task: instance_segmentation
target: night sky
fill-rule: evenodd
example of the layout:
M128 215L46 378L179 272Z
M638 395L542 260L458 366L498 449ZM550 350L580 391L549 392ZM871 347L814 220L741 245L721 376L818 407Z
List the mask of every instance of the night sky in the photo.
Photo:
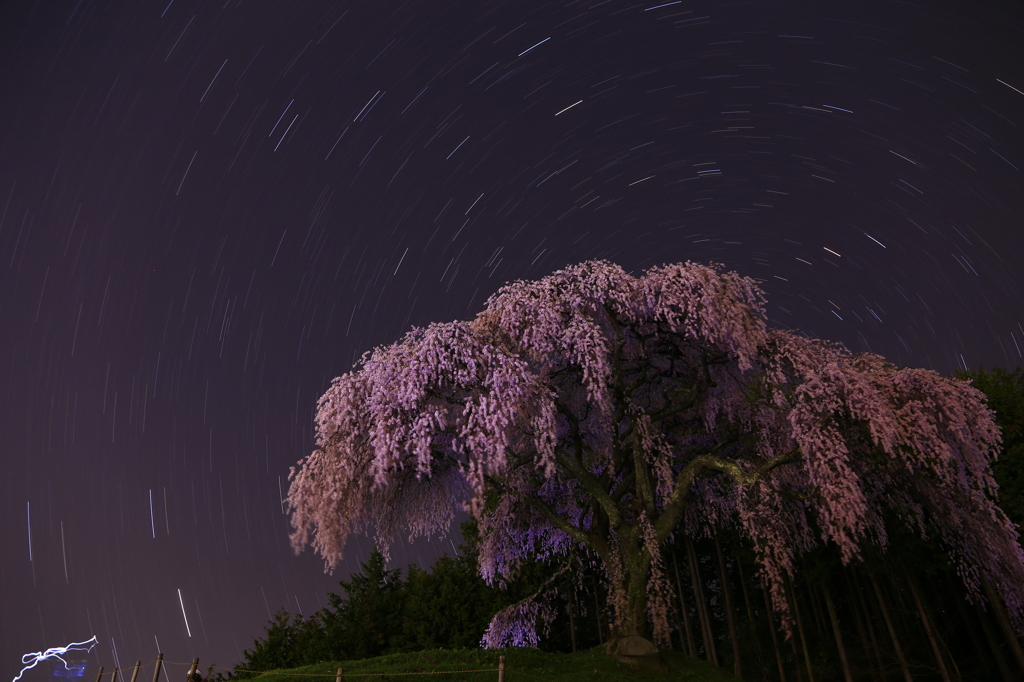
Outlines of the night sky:
M634 271L677 260L714 261L760 280L770 300L770 322L938 372L1021 362L1024 229L1024 10L1019 3L605 1L567 2L152 0L0 3L0 454L0 677L13 678L22 654L98 635L93 664L128 667L163 650L168 660L232 666L280 606L309 615L370 550L367 540L354 540L346 567L329 577L317 556L291 553L281 501L289 467L311 449L316 398L367 349L398 339L410 326L472 317L501 284L600 257ZM444 539L394 548L393 565L426 564L452 544ZM51 673L48 661L24 678L41 681Z

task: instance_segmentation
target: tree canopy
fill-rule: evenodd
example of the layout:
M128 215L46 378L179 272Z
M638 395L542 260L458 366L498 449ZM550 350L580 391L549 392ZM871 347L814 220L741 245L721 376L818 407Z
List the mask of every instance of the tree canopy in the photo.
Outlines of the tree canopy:
M296 551L311 544L331 569L341 560L345 541L351 533L372 530L384 548L399 530L411 536L444 533L463 504L480 524L479 571L489 582L501 584L531 557L590 556L603 564L618 634L636 632L664 642L671 589L661 549L676 534L707 538L728 527L750 543L778 614L788 617L785 581L795 570L794 558L822 543L835 544L844 562L856 560L865 545L887 546L886 518L891 517L921 534L934 527L972 596L985 581L1001 595L1018 630L1022 628L1024 559L1015 528L998 506L990 462L1001 436L981 393L968 383L926 370L896 367L874 354L852 354L841 346L765 325L765 296L752 279L711 266L690 263L660 266L635 276L608 262L591 260L535 281L517 281L500 288L474 320L432 324L364 355L354 370L336 379L320 399L316 422L318 447L292 470L288 499ZM526 600L496 613L484 641L490 646L536 644L535 623L544 610L543 600Z

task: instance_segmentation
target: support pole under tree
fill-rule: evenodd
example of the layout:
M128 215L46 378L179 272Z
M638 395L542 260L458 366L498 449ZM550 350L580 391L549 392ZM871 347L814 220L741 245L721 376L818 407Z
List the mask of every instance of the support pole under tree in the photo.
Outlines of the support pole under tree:
M96 678L96 682L101 682L102 677L104 668L101 666L98 671L97 677Z
M337 669L336 682L342 682L343 676L343 669L344 668L340 667Z
M141 665L141 661L136 661L131 678L131 682L137 682L138 673L139 673Z
M163 661L163 656L162 652L158 654L155 664L154 674L151 682L159 682L159 678L162 665Z
M119 670L116 666L112 671L112 677L111 682L117 682L118 674Z
M498 682L505 682L505 670L506 668L505 655L499 656Z
M192 662L187 678L188 682L192 682L193 676L197 671L199 662L199 658L195 657Z

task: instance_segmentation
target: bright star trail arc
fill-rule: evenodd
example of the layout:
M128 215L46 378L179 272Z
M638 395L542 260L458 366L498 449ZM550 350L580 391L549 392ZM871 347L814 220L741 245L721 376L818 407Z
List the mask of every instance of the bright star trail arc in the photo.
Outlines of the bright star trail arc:
M180 588L177 591L179 599L179 603L182 611L183 618L189 638L192 636L184 606Z

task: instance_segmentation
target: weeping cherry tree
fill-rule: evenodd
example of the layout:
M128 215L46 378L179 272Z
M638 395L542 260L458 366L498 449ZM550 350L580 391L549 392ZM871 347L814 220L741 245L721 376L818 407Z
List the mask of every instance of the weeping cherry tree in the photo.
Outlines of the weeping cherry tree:
M794 574L796 557L823 542L836 545L845 563L856 561L865 545L887 546L886 517L923 534L934 528L973 599L987 582L1004 601L1016 629L1024 632L1024 560L1014 527L995 503L996 486L989 467L1001 437L979 390L928 370L895 367L876 354L853 354L836 344L766 327L764 295L753 280L717 267L688 263L654 267L637 277L608 262L591 260L540 279L506 284L474 319L415 328L397 343L369 351L351 372L337 378L319 400L316 449L291 470L288 500L296 552L311 544L332 570L341 559L347 537L372 531L383 549L401 532L411 537L445 533L458 510L469 510L480 531L479 570L488 583L504 584L530 558L590 557L604 568L614 631L667 642L671 591L663 549L675 536L709 537L728 528L753 546L776 613L789 623L785 578ZM542 594L496 613L483 641L487 646L536 645L538 624L551 615Z

